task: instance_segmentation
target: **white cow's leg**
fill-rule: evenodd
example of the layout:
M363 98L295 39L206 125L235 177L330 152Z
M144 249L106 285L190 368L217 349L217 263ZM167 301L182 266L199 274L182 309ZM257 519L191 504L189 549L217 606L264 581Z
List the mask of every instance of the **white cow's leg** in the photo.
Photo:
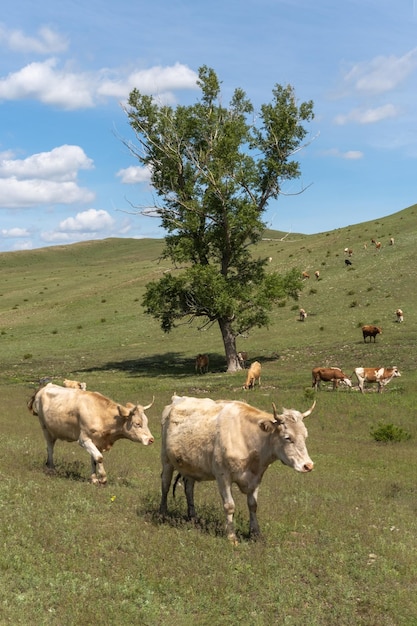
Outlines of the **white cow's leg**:
M258 486L253 491L248 493L247 497L247 501L249 512L249 531L251 537L255 537L259 535L260 531L257 519L257 508Z
M172 479L174 468L165 460L163 463L163 467L161 475L161 491L162 493L160 507L159 511L161 515L167 515L167 499Z
M103 456L102 454L91 440L87 438L85 439L80 437L78 441L79 445L85 449L89 453L91 457L92 468L91 481L94 484L106 484L107 478L103 463Z
M184 485L187 502L187 514L189 519L192 519L196 517L194 502L194 487L195 483L194 479L188 477L184 479Z
M236 544L238 543L235 531L233 517L234 519L235 505L232 495L231 482L225 481L224 477L218 478L217 477L217 481L221 497L223 502L223 506L226 517L226 529L227 537L232 543Z
M49 433L45 429L44 433L47 445L47 458L46 465L49 469L54 470L55 468L53 457L54 447L56 440L57 439L52 438Z

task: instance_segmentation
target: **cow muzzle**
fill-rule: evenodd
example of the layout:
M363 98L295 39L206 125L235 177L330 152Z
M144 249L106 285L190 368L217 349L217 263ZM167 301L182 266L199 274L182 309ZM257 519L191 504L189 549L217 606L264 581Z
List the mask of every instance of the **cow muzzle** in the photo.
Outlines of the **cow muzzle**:
M308 462L303 465L302 472L304 472L304 473L312 471L314 467L314 463L312 462Z

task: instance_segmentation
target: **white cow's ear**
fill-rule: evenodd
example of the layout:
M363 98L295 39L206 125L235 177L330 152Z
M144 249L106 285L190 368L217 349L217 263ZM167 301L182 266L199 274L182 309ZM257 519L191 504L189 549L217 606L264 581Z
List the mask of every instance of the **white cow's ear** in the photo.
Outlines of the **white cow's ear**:
M260 420L258 423L260 428L265 432L272 432L275 430L275 426L276 422L275 421L267 420Z
M125 407L121 405L117 405L118 411L120 416L126 419L130 416L131 412L131 409L129 409L129 404L128 407ZM133 407L135 406L133 405L132 405Z

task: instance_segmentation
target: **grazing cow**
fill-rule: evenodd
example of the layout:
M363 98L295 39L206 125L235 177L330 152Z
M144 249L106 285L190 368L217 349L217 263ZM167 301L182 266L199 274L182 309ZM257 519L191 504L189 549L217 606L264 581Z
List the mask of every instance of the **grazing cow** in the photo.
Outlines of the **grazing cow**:
M65 379L63 382L63 386L69 388L79 389L85 391L87 387L85 382L81 382L72 380Z
M358 385L361 392L364 393L364 383L378 383L378 392L382 392L384 387L395 377L400 377L401 375L397 367L381 368L367 368L359 367L354 370L354 372L358 380Z
M395 242L393 237L391 237L389 241L389 245L394 245Z
M315 367L312 371L312 378L313 380L312 387L316 389L316 390L320 388L320 383L321 381L333 383L333 390L337 389L339 382L345 384L349 387L353 386L352 385L351 381L346 374L344 374L340 368L336 367Z
M377 241L379 242L375 242L375 246L376 250L380 251L382 245L381 242Z
M345 261L344 261L346 266L351 266L352 264L352 263L349 259L345 259Z
M348 254L349 257L351 257L353 253L353 250L349 248L345 248L344 252L346 253L344 254Z
M316 272L315 270L315 276L317 280L319 280L320 274L321 273L317 270Z
M302 279L309 279L310 277L310 276L307 272L303 271L305 272L302 272Z
M256 514L258 490L264 473L271 463L278 460L299 472L310 472L314 465L309 456L306 446L307 431L303 421L314 409L315 401L310 409L302 413L294 409L283 409L283 414L278 414L273 403L273 415L238 401L219 401L173 396L171 404L165 407L162 417L162 462L160 515L167 515L167 500L174 471L178 471L184 479L189 519L195 517L194 494L194 482L216 480L225 511L227 536L235 545L237 541L233 520L235 505L232 495L232 483L236 484L242 493L247 495L250 535L255 537L260 533Z
M376 335L378 334L382 334L382 329L379 327L372 325L364 325L363 327L362 325L362 330L364 342L366 342L366 338L369 337L370 339L370 343L373 336L375 343L376 339Z
M397 309L396 312L396 316L397 322L402 323L404 319L403 315L403 311L401 309Z
M307 313L302 307L299 312L299 317L300 321L305 321L305 320L307 317Z
M246 362L248 358L248 353L246 352L238 352L237 355L240 365L245 369L246 369Z
M246 389L254 389L256 380L258 381L258 386L261 387L261 365L258 361L254 361L250 366L247 375L246 382L243 388Z
M207 373L209 370L209 356L206 354L198 354L195 361L195 372L201 374Z
M124 438L147 445L152 444L154 439L148 427L148 419L145 412L153 403L145 407L128 403L125 407L96 392L67 388L49 383L34 393L27 406L33 414L38 416L47 445L47 468L55 469L53 457L54 445L58 439L70 442L76 441L90 454L92 467L91 481L95 484L105 484L107 479L103 464L103 452L109 450L117 439Z

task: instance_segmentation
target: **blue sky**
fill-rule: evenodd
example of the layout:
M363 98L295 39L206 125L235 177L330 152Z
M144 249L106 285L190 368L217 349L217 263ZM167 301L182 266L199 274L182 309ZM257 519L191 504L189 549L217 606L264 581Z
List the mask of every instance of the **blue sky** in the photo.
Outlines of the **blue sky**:
M299 155L302 177L288 184L277 201L270 204L265 219L269 227L287 232L318 233L392 214L417 202L417 0L226 0L203 2L188 0L143 2L98 0L67 0L59 5L51 0L13 0L0 21L0 252L112 237L163 237L157 220L135 213L133 207L150 205L153 196L145 173L123 143L134 139L122 107L133 87L174 104L193 104L200 95L195 83L199 66L206 65L214 69L222 83L223 101L227 103L236 87L242 88L256 108L271 101L274 84L293 85L299 101L314 100L315 120L308 126L310 143Z

